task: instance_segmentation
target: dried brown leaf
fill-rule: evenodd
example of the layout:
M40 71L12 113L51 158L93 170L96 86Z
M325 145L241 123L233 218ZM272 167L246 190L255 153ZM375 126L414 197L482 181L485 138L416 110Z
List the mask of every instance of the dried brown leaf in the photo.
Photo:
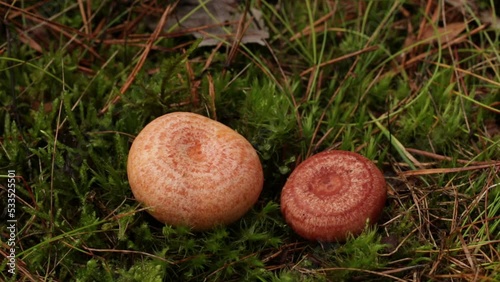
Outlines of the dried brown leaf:
M435 28L429 25L426 26L422 34L421 41L428 41L429 43L440 42L441 44L445 44L451 41L460 35L466 28L467 24L463 22L459 22L455 23L451 23L446 25L447 26Z
M241 43L257 43L265 46L264 40L270 36L263 20L262 11L252 8L245 16L245 12L240 12L238 8L238 4L236 0L222 0L204 1L206 4L200 4L200 0L187 0L181 2L167 22L165 26L166 30L178 25L174 30L180 28L195 36L197 38L204 38L199 46L206 46L217 45L221 40L236 41L238 25L243 17L246 21L250 21L241 38Z

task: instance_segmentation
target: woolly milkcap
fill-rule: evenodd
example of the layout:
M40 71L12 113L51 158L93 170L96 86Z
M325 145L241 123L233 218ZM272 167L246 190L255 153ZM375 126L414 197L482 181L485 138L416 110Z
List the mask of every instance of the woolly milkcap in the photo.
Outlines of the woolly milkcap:
M345 151L327 151L315 155L305 160L294 170L288 179L282 191L281 200L281 210L287 222L297 234L309 240L328 241L345 241L349 234L357 235L363 231L367 221L373 223L377 221L383 209L386 198L386 182L380 170L368 159L356 153Z
M161 116L147 125L134 140L129 153L127 168L129 182L135 198L148 208L148 212L159 221L173 225L186 225L196 230L205 230L220 224L229 224L239 219L254 205L258 198L263 186L263 172L258 155L249 142L237 132L218 122L197 114L184 112L176 112Z

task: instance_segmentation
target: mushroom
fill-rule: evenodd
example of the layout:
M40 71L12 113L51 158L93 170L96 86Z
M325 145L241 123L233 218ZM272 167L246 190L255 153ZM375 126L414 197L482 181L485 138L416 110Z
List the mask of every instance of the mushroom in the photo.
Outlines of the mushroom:
M373 223L377 221L383 209L386 198L386 183L382 174L375 164L366 158L356 153L345 151L332 150L320 153L309 158L296 167L288 179L282 191L281 198L281 209L286 221L297 234L307 239L327 242L336 241L345 241L350 234L356 235L362 232L367 222Z
M176 226L185 225L195 230L206 230L218 225L230 224L243 216L257 201L263 186L263 171L258 155L250 143L242 136L230 128L218 122L197 114L184 112L175 112L161 116L145 126L135 139L130 149L127 166L128 178L134 197L147 208L149 213L160 222Z

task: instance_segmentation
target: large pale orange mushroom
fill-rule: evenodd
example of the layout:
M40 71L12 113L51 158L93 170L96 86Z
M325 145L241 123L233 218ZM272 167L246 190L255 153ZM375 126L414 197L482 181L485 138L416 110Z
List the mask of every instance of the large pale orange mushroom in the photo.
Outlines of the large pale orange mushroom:
M218 122L197 114L184 112L176 112L161 116L150 123L138 134L131 147L128 158L127 170L129 182L135 198L148 208L148 212L159 221L172 225L185 225L197 230L206 230L218 225L230 224L243 216L257 201L263 186L263 171L258 155L250 143L242 136L230 128Z
M345 241L349 234L356 235L362 232L367 222L375 223L381 214L386 200L386 182L380 170L368 159L356 153L345 151L334 151L321 152L305 160L292 172L283 189L281 197L281 206L282 212L287 222L297 234L309 240L328 241Z

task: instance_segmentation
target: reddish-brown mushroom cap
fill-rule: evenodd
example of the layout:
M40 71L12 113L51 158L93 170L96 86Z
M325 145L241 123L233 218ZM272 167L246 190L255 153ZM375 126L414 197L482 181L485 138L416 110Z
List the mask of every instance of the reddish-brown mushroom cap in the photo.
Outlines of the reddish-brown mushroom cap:
M177 112L164 115L154 120L145 127L134 140L129 153L127 168L129 182L135 198L148 208L148 212L159 221L173 225L187 225L196 230L205 230L220 224L229 224L243 216L257 201L263 185L263 173L259 157L250 143L242 136L228 127L218 122L194 113Z
M371 224L377 221L383 209L386 198L386 182L380 170L368 159L356 153L345 151L327 151L315 155L305 160L292 172L283 189L281 197L281 210L287 222L297 234L309 240L328 241L345 241L349 234L356 235L362 232L368 219Z

